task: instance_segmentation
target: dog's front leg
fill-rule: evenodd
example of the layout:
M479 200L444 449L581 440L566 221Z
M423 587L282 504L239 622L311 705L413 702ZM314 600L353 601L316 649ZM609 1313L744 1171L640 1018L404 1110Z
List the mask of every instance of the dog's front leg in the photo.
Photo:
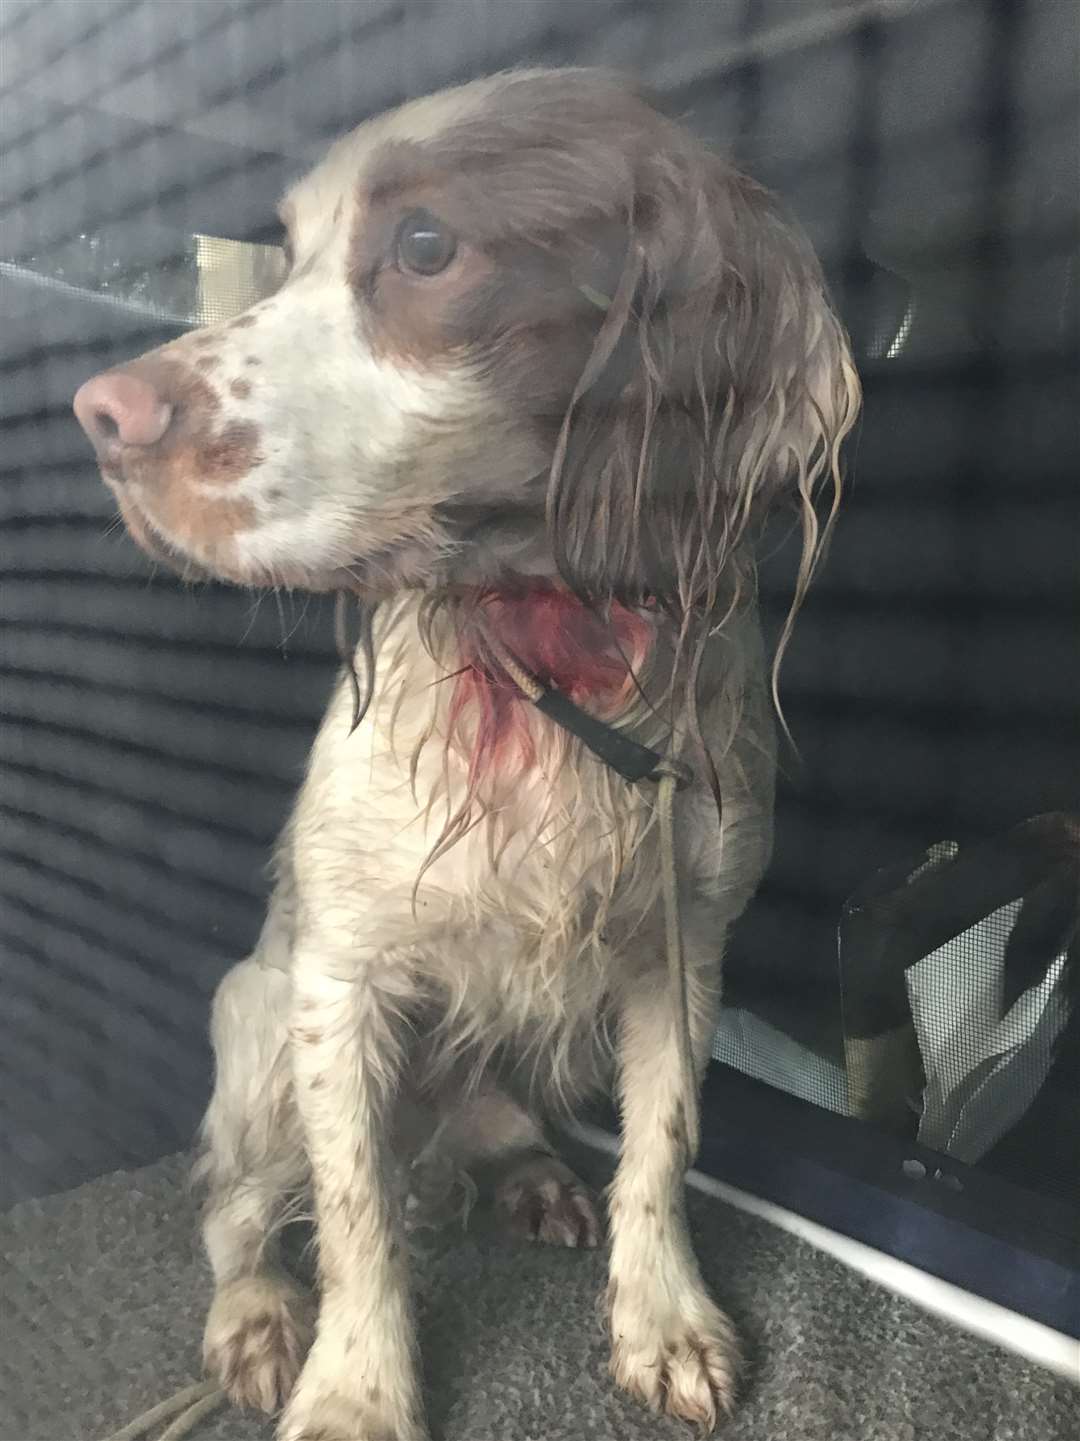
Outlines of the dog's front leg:
M731 1322L709 1297L699 1272L686 1225L683 1178L687 1163L685 1118L676 1015L661 963L629 978L621 1000L618 1042L619 1092L622 1117L622 1153L609 1200L611 1240L608 1304L612 1337L612 1373L619 1384L646 1404L709 1430L731 1408L738 1365L738 1345ZM686 928L692 1038L699 1074L703 1071L715 1017L715 988L704 983L716 964L707 951L720 946L719 936L703 951Z
M402 1227L390 1145L392 1109L400 1075L399 1009L407 1000L407 968L391 957L336 956L306 942L297 949L290 1037L297 1100L309 1153L315 1200L321 1297L316 1339L280 1425L280 1441L421 1441L426 1434L418 1382Z

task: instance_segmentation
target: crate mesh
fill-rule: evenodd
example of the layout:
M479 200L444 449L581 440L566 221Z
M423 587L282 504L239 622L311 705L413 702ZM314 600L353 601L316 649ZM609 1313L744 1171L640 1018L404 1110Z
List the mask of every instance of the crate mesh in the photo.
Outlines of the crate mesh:
M1069 0L699 4L689 0L455 0L435 6L398 0L7 0L0 10L0 471L3 676L0 914L0 1188L6 1201L55 1190L186 1146L208 1095L208 1000L227 966L250 949L260 927L270 846L287 813L332 677L333 649L326 603L186 587L152 571L120 531L69 410L72 393L87 376L192 327L236 314L272 284L279 258L275 200L335 134L403 99L513 63L615 64L641 76L689 123L781 193L817 245L855 344L868 398L857 446L857 482L783 675L786 713L801 746L780 782L775 860L763 890L729 944L726 1024L716 1056L838 1111L846 1107L835 931L843 900L872 870L949 836L965 842L1044 810L1080 807L1074 615L1077 344L1077 16ZM1060 1157L1032 1166L1030 1145L1000 1163L1014 1177L1080 1204L1080 1172ZM773 633L790 599L796 557L778 533L762 572L762 600Z

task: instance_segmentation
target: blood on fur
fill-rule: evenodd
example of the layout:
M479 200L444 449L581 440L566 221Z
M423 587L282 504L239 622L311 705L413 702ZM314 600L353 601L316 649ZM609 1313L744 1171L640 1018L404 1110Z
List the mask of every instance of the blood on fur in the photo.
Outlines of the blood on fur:
M543 685L560 690L579 706L602 719L610 719L627 705L653 641L653 624L641 613L613 604L605 616L554 584L536 583L520 589L483 592L476 597L476 623L467 628L461 651L462 670L457 674L449 708L450 734L465 743L472 781L497 766L502 772L528 769L536 761L527 701L484 644L484 634L492 634Z

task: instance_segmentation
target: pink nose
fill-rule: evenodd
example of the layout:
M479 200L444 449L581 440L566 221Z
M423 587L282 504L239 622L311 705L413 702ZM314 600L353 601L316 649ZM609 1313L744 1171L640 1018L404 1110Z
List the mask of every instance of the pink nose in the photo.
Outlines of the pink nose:
M130 373L116 371L98 375L82 385L75 395L73 404L76 417L101 457L115 460L125 446L146 447L159 442L167 432L172 419L173 407L150 383Z

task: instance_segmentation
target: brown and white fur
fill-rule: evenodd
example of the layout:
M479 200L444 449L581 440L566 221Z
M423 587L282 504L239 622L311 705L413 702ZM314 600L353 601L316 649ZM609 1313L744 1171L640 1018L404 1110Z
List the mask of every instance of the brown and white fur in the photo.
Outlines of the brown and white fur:
M525 665L596 714L691 765L697 780L678 800L678 867L694 1055L703 1072L715 1018L724 935L753 892L769 856L773 768L770 686L755 614L751 542L765 509L787 497L804 525L804 589L820 538L810 497L818 479L838 487L838 449L858 410L858 383L814 261L765 192L606 73L514 71L404 106L343 138L281 206L294 258L280 290L231 323L189 335L84 387L76 406L135 539L183 569L250 585L352 591L375 616L372 702L355 732L347 676L332 699L278 857L277 884L258 951L224 978L213 1007L217 1084L205 1124L206 1242L216 1284L205 1336L206 1364L238 1403L283 1411L281 1441L415 1441L426 1434L408 1290L404 1197L501 1160L500 1207L525 1233L562 1244L596 1244L599 1225L590 1196L550 1149L542 1115L588 1095L614 1067L623 1127L623 1152L609 1196L611 1365L616 1381L651 1406L710 1429L732 1403L739 1358L733 1328L704 1288L687 1234L681 1188L687 1157L676 1014L666 985L654 796L619 779L518 697L484 640L494 633ZM291 1205L310 1190L317 1222L319 1304L284 1270L277 1235Z

